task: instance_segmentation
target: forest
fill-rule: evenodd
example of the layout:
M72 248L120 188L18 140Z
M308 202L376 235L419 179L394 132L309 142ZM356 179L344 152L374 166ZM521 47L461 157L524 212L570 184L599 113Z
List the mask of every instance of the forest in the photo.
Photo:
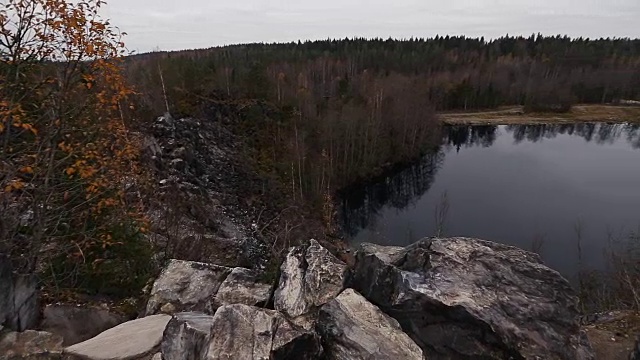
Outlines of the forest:
M439 144L437 112L487 109L510 105L524 105L525 111L566 111L573 103L615 103L622 99L638 99L640 95L640 40L622 39L574 39L564 36L543 36L539 34L526 37L507 36L492 40L450 36L410 40L356 39L314 41L279 44L251 44L172 52L157 52L130 56L126 60L127 76L141 94L138 106L142 114L158 114L166 111L196 116L207 102L261 100L278 109L278 120L264 123L264 115L248 120L253 142L258 142L261 149L260 161L273 175L290 185L292 196L316 203L335 191L357 180L378 174L392 164L416 158Z

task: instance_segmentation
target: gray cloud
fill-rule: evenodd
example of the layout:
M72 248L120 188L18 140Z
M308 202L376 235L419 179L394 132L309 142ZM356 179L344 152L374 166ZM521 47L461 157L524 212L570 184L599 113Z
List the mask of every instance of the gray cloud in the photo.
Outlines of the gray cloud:
M154 49L172 50L251 42L276 42L361 36L389 38L430 37L439 34L496 37L509 33L527 35L540 32L547 35L564 34L576 37L640 37L640 27L636 24L640 16L640 0L634 0L482 0L323 0L182 0L110 0L104 15L129 35L125 39L130 49L142 52Z

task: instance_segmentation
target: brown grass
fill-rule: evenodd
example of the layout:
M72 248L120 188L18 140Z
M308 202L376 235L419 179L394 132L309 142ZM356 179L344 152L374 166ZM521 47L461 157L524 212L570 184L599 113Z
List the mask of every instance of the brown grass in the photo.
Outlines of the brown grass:
M500 108L496 110L475 112L447 113L443 113L437 114L443 123L453 125L496 125L529 124L566 123L589 122L629 122L640 123L640 106L590 105L575 105L569 113L524 113L522 106L516 106Z

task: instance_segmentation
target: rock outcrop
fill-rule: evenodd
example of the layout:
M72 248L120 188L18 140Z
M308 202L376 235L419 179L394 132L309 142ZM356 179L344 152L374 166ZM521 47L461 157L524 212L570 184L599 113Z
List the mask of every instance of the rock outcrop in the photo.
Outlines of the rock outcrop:
M99 360L119 360L140 359L144 357L150 357L158 351L163 337L163 333L168 323L171 319L171 316L163 314L158 314L127 322L110 329L87 341L65 348L64 352L65 356L75 356L82 359Z
M37 324L39 317L39 310L37 292L37 278L33 275L24 275L14 273L8 257L0 254L0 331L4 326L16 331L21 331L32 328Z
M426 239L406 248L386 247L363 243L357 253L352 286L383 311L397 320L403 328L422 349L428 359L470 359L474 358L493 359L592 359L593 355L588 343L578 324L577 300L568 282L555 271L543 265L538 256L514 247L468 238Z
M165 312L172 312L198 311L211 314L215 313L214 298L220 286L232 269L207 263L176 260L171 260L168 266L164 268L158 279L154 282L147 305L146 314L149 315L159 313L164 306Z
M279 285L274 294L274 307L291 318L303 315L335 298L344 288L347 271L347 265L338 259L316 241L311 239L309 247L300 246L291 249L281 267L281 274Z
M258 278L259 276L256 271L244 268L234 268L222 283L219 288L214 298L214 305L216 308L221 306L233 304L241 304L257 306L265 306L269 300L271 289L271 285L260 282Z
M124 322L127 319L123 316L104 309L96 308L89 308L72 305L49 305L44 308L43 313L43 319L40 328L45 331L61 336L64 340L63 345L68 346L87 340L97 335L106 330L116 326Z
M592 350L578 323L577 301L567 281L556 272L543 265L537 255L512 247L476 239L451 238L447 239L426 239L405 248L363 244L357 253L355 263L348 276L349 268L314 240L307 246L292 248L281 267L280 284L270 301L270 285L260 283L258 274L252 270L177 260L172 260L154 284L147 310L151 314L161 311L174 315L153 315L116 326L91 339L67 348L64 356L95 360L118 359L147 360L151 358L200 360L291 359L555 359L593 360ZM256 306L274 305L275 311Z
M280 312L239 304L222 306L215 314L211 331L212 336L207 355L208 360L231 360L264 359L277 360L288 359L295 360L318 359L322 350L316 333L298 328L290 322Z
M63 349L62 344L63 340L60 336L41 331L28 330L23 332L11 332L0 335L0 359L7 360L21 359L38 360L48 360L61 358Z
M230 268L207 263L176 260L171 260L154 283L150 295L146 310L147 315L158 313L201 312L212 315L218 307L231 304L239 304L263 306L269 301L271 290L271 285L263 283L259 280L259 274L253 270L242 268Z
M162 360L198 360L205 359L207 354L211 337L211 330L213 323L213 316L200 313L188 312L173 315L164 332L161 347Z
M346 289L336 298L321 307L317 328L321 336L326 358L340 360L363 359L411 359L420 360L424 359L423 353L419 346L401 329L397 321L383 313L378 308L352 289Z

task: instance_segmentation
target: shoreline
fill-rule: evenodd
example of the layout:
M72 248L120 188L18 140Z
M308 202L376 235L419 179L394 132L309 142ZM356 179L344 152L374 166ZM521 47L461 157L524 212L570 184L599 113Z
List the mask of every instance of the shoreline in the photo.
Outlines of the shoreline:
M629 106L580 104L573 106L571 111L567 113L524 113L522 106L505 107L494 110L471 112L445 113L437 113L443 125L513 125L518 124L525 125L548 124L566 124L596 122L619 123L633 123L640 124L640 106Z

